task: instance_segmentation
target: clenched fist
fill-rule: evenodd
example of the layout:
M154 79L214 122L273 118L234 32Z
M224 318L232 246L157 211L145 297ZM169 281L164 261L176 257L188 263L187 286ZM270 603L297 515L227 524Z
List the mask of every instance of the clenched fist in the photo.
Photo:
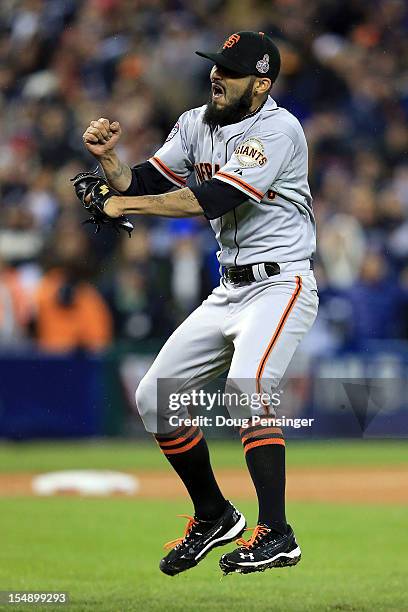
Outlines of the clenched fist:
M107 118L100 118L91 122L83 135L83 139L85 146L89 152L97 158L101 158L113 150L120 138L121 134L121 129L120 124L116 121L111 123Z

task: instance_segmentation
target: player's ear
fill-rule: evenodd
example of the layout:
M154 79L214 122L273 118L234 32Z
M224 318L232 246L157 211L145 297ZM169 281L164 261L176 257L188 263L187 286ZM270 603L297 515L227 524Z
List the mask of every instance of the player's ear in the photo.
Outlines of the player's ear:
M260 78L256 80L255 84L254 93L258 95L263 95L269 91L271 87L272 83L270 79L268 78Z

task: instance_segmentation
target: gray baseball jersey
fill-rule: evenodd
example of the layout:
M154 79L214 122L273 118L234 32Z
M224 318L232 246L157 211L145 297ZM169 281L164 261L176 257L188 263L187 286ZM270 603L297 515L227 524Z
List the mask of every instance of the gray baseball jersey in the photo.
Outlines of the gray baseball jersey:
M300 341L310 328L316 316L318 305L316 282L309 261L315 249L315 226L307 177L307 146L300 123L287 111L278 107L270 97L259 111L239 122L213 131L203 122L204 106L182 114L165 143L149 161L164 176L177 186L183 186L194 171L198 184L213 177L241 191L248 198L230 211L211 221L220 247L218 255L221 265L252 265L255 282L234 285L224 278L211 294L179 327L167 341L139 385L136 395L138 409L147 430L153 432L167 432L178 427L172 420L174 414L158 392L160 381L175 381L177 389L190 390L198 384L204 384L228 369L228 383L247 395L274 388L280 381ZM280 273L269 278L261 264L267 262L279 262ZM182 420L188 416L187 409L180 409L176 416ZM232 416L237 415L237 405L226 405ZM251 406L247 416L255 413ZM263 405L259 410L265 414Z
M315 223L312 207L312 200L307 180L308 160L306 139L299 121L288 111L278 106L270 96L261 109L237 123L213 130L203 122L205 106L190 110L182 114L164 144L150 160L154 167L177 186L184 186L193 171L198 183L213 177L238 189L247 196L247 200L233 210L210 222L219 244L218 258L221 265L241 265L265 262L293 262L310 259L315 251Z

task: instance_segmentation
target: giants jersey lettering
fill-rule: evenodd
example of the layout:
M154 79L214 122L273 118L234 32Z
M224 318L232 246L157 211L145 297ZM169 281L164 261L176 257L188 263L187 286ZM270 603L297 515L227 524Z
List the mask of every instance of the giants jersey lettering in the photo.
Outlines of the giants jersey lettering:
M199 163L194 166L195 170L195 174L197 183L200 184L205 180L208 180L212 178L214 174L216 174L220 169L220 165L216 163L214 167L209 161L204 163Z
M273 98L269 98L261 109L237 123L213 130L203 122L205 106L193 109L182 114L163 145L150 160L155 168L178 187L184 187L189 176L194 173L198 183L212 178L233 186L246 195L247 199L233 210L210 222L216 236L220 248L217 254L221 265L243 265L270 261L279 262L293 262L311 258L315 250L315 222L312 207L312 200L307 179L308 165L307 144L301 125L293 115L283 108L279 108Z

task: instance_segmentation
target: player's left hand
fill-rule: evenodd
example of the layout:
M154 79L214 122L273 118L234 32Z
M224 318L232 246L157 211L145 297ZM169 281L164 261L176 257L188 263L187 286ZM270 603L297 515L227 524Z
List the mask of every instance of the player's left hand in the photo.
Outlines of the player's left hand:
M77 196L85 208L92 215L84 222L95 224L97 234L103 225L109 225L119 232L120 228L124 230L130 235L134 228L132 223L125 216L120 213L112 198L121 195L109 185L104 177L99 176L96 172L81 172L71 179Z

